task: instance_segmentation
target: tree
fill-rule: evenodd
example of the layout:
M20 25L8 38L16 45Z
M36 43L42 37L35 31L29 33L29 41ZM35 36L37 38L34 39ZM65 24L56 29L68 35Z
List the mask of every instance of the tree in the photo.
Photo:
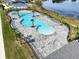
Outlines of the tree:
M38 25L36 28L36 32L39 28L40 26L41 28L41 25Z
M2 1L4 0L0 0L0 4Z
M32 13L33 13L33 17L35 17L34 12L35 14L35 10L33 10Z
M19 38L21 38L21 33L19 32L15 34L17 35L16 36Z
M3 5L0 5L0 7L4 10L5 9Z
M31 19L32 25L32 27L35 27L34 23L34 19Z
M16 11L18 16L20 17L19 13L19 9L14 9L14 11Z

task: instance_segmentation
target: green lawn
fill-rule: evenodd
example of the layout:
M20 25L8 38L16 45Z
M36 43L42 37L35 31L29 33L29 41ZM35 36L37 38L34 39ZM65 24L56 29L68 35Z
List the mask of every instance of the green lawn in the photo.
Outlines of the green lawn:
M15 33L15 31L12 31L11 26L10 28L9 20L8 22L9 18L6 16L6 12L2 10L0 10L1 15L2 19L2 25L3 33L4 43L5 47L6 59L26 59L30 56L32 59L36 59L35 55L33 54L32 50L29 46L28 44L22 44L18 41L17 40Z

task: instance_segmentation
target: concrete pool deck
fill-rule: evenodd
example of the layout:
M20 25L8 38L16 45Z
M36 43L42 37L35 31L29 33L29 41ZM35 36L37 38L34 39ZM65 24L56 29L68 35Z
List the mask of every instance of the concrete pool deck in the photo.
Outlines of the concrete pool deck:
M51 35L43 35L36 31L35 28L28 27L24 26L21 24L19 19L21 18L17 18L18 19L13 21L15 21L15 26L18 30L19 31L25 36L23 37L26 37L30 35L32 35L32 38L36 41L34 42L30 42L30 44L35 51L38 56L40 59L44 58L55 51L59 49L65 45L68 44L67 39L68 31L69 31L67 27L67 25L66 27L63 23L61 26L61 23L57 21L53 18L51 18L48 16L41 13L36 12L35 14L38 14L39 16L34 17L45 21L48 25L53 27L53 29L54 27L56 32ZM8 15L12 18L13 17L15 17L15 15L12 16L11 14ZM18 15L16 16L18 17Z

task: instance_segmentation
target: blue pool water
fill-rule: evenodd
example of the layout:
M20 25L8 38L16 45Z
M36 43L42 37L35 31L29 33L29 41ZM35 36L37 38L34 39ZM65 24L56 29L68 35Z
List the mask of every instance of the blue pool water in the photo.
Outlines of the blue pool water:
M24 16L21 17L21 20L24 20L20 23L24 26L32 26L32 22L31 19L34 19L34 25L37 26L35 27L40 26L37 31L42 34L47 35L52 34L56 31L55 30L54 28L50 26L42 20L41 19L37 19L32 17L34 15L31 13L24 13ZM23 13L22 12L22 14L23 14Z
M45 0L47 1L43 2L42 6L47 9L56 11L57 12L66 16L70 16L76 18L78 18L79 20L79 0L73 0L75 1L71 0L64 0L63 2L55 3L51 2L54 0ZM62 0L58 0L60 1Z

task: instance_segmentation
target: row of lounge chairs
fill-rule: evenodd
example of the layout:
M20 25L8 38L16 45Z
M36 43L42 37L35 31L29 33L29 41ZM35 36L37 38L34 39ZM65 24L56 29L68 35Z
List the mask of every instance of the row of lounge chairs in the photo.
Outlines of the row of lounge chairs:
M32 35L31 35L26 36L28 37L24 37L24 41L31 43L36 41L34 40L36 39L32 38Z

